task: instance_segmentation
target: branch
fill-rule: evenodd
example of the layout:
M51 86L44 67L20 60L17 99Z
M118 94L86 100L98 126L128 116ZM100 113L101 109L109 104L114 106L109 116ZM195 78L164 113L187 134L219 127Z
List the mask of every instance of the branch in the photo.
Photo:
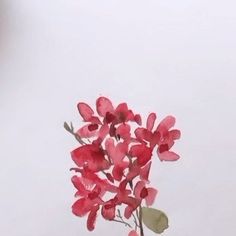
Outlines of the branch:
M64 127L66 131L67 131L74 136L77 141L82 145L85 145L86 144L77 133L74 132L74 128L72 122L70 123L70 127L65 121L64 123Z
M110 220L112 221L120 223L125 224L125 226L127 226L131 228L133 227L127 222L121 220L113 219L114 220Z
M117 210L118 214L119 215L115 215L119 218L119 220L115 219L112 220L114 221L125 224L127 226L131 228L133 227L129 224L129 223L124 221L121 215L121 213L119 209Z
M138 226L140 229L140 227L138 223L135 215L134 214L133 212L132 215L134 219L135 227L135 231L137 231Z

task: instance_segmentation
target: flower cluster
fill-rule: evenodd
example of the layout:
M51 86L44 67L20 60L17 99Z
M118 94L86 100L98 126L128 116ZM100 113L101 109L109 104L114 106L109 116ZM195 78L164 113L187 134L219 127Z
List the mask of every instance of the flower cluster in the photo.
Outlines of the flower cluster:
M158 191L149 185L149 174L152 162L153 153L156 152L161 161L174 161L180 158L174 151L170 151L175 141L180 138L180 131L176 129L172 129L175 124L175 117L168 116L155 126L156 118L156 113L149 114L145 126L142 126L142 120L140 115L135 113L128 107L126 103L122 103L115 107L109 99L105 97L99 97L96 102L96 108L97 114L88 104L81 102L77 105L79 112L85 124L75 132L72 125L64 124L65 129L74 135L81 145L71 152L71 156L77 167L71 169L76 173L72 178L72 182L77 191L75 195L77 199L72 208L73 213L77 216L81 217L87 215L87 227L91 232L94 228L97 215L99 211L104 219L123 223L131 228L128 236L132 236L138 235L137 228L142 228L140 208L144 201L147 207L153 204ZM134 216L135 228L125 221L122 216L128 219ZM119 206L123 206L124 211L122 215Z

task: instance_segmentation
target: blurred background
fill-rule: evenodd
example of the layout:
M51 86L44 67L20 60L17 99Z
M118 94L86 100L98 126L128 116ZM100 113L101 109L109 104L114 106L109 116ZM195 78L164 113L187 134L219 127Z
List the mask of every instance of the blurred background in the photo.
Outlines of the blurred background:
M71 205L74 201L73 195L75 191L70 181L71 174L68 169L74 165L69 154L77 145L73 138L63 129L63 121L72 121L77 125L82 124L76 108L77 101L85 101L92 105L100 94L109 97L115 104L126 101L133 110L146 116L152 111L156 112L159 120L170 113L177 118L176 127L182 130L182 138L173 149L182 156L176 163L160 163L157 157L154 161L151 174L152 185L158 188L159 194L153 206L167 212L170 228L164 232L163 236L209 236L236 235L235 221L236 215L236 162L235 137L236 103L236 29L235 0L201 0L88 0L1 0L0 5L0 190L0 234L8 236L44 236L55 235L59 236L98 235L127 235L128 229L121 225L104 221L100 216L97 220L95 231L90 234L86 228L86 218L77 218L71 214ZM151 231L146 230L146 235L154 235Z

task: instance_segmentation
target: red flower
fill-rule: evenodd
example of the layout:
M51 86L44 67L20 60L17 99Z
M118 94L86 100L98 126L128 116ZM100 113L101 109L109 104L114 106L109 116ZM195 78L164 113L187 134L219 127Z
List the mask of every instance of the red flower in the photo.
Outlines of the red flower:
M112 103L108 98L104 97L99 97L96 102L96 106L98 114L102 117L104 117L108 114L106 113L112 113L114 110Z
M116 207L118 204L118 198L116 197L113 198L105 202L102 207L102 213L101 211L103 218L109 220L113 220L115 217L116 211Z
M104 97L99 97L96 102L96 106L98 114L102 117L104 117L106 122L109 123L117 124L126 122L131 121L133 121L140 125L141 125L141 116L138 114L134 115L134 114L128 107L126 103L120 103L114 110L114 108L111 101L108 98Z
M130 148L130 152L129 153L131 157L137 157L137 163L141 166L143 166L151 159L152 153L151 149L144 144L139 144L135 145Z
M90 121L92 119L94 112L91 107L88 104L81 102L77 104L77 107L81 116L83 117L84 121Z
M81 173L81 177L76 176L78 177L77 178L73 177L72 180L73 183L78 190L79 188L78 182L80 182L79 181L85 184L86 186L91 188L92 187L96 185L96 186L100 187L102 195L106 192L108 191L112 193L117 193L117 188L119 187L112 185L114 184L110 184L107 179L102 179L95 173L86 167L82 169L74 168L71 169L74 170L77 172ZM74 184L76 183L77 185Z
M118 143L115 147L114 140L110 138L106 140L105 145L107 152L108 155L114 166L112 171L112 175L115 180L121 181L121 180L124 175L124 170L128 167L129 163L130 162L125 161L124 159L127 153L128 149L128 145L125 143Z
M80 216L81 217L87 214L88 214L87 222L87 226L88 230L92 231L94 228L97 212L99 210L100 206L103 202L101 198L101 189L99 186L95 186L92 190L87 189L85 185L82 183L81 179L76 176L72 177L72 181L74 185L78 190L78 191L75 196L83 196L75 202L72 206L72 211L76 216Z
M116 197L117 197L119 205L120 204L125 204L127 205L125 209L124 215L127 219L130 218L131 215L133 211L135 211L137 208L141 203L141 201L140 200L135 198L129 195L133 192L132 191L127 189L126 187L128 182L126 181L128 180L123 180L120 184L118 190Z
M175 118L171 116L168 116L162 120L154 132L152 132L156 119L156 115L155 113L151 113L148 117L146 124L146 128L136 128L135 133L137 140L145 144L149 143L150 148L153 149L157 144L158 146L157 153L161 161L174 161L178 159L179 159L179 155L171 151L170 150L173 145L175 140L180 138L180 131L176 129L170 130L174 125L175 123Z
M88 104L80 102L77 106L80 114L84 120L85 122L89 122L89 124L87 124L80 128L77 132L78 135L82 138L88 138L93 137L101 124L102 124L100 120L97 116L94 116L94 112L90 106Z
M157 194L157 190L153 188L150 187L146 188L145 183L144 181L138 181L134 189L134 194L136 198L141 200L144 199L145 199L147 207L148 206L149 206L153 204L156 196Z
M157 141L158 146L157 153L161 161L165 160L166 161L175 161L179 159L179 155L174 152L170 151L171 147L175 144L174 143L175 140L180 138L180 134L181 135L179 130L170 130L175 124L175 118L171 116L167 116L166 118L162 120L155 131L158 137L158 143Z
M126 180L130 182L131 181L138 176L140 177L140 179L148 183L149 181L149 175L152 161L151 163L151 161L148 163L143 167L139 165L138 165L137 161L134 161L129 167L129 171L126 177Z
M109 167L109 163L105 158L104 152L103 151L98 145L92 144L88 144L83 146L82 146L72 151L71 154L73 161L80 167L86 167L87 165L88 169L89 169L95 172L107 169Z

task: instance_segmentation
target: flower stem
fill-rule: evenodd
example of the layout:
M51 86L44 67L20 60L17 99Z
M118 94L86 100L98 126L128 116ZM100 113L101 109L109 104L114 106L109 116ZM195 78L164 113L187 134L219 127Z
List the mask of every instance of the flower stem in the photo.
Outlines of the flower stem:
M140 229L140 236L144 236L144 233L142 221L142 209L140 205L139 207L139 212L138 216Z
M132 215L134 219L135 226L135 230L136 232L138 227L139 228L140 227L137 221L136 217L134 213L132 213Z

